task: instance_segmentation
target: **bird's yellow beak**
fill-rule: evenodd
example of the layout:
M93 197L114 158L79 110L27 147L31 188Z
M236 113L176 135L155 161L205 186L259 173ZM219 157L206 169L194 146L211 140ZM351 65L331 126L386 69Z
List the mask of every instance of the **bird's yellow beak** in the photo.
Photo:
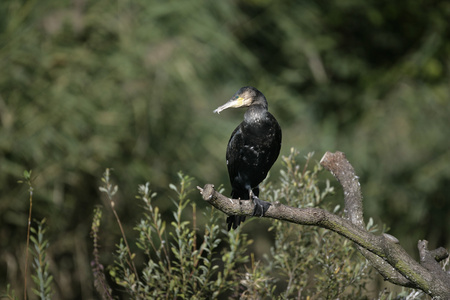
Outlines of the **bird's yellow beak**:
M229 108L238 108L246 106L249 106L251 103L251 99L246 99L242 97L237 97L236 99L232 99L228 101L228 102L214 110L215 111L213 112L218 114L222 111Z

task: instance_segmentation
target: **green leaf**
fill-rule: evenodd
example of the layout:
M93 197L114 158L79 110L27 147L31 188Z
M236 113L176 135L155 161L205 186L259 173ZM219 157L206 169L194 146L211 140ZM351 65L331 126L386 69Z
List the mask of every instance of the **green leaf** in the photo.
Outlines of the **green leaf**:
M169 188L173 190L178 193L178 191L177 187L173 184L171 184L173 183L169 184Z

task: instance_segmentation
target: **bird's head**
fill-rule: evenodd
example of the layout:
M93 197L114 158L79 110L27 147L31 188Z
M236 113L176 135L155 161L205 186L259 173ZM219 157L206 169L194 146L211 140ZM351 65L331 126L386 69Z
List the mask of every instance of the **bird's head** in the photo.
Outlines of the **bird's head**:
M243 87L238 90L235 94L228 102L214 110L214 113L219 113L224 110L230 108L235 108L246 107L257 104L261 105L267 108L267 102L264 96L260 91L253 87L247 86L248 87Z

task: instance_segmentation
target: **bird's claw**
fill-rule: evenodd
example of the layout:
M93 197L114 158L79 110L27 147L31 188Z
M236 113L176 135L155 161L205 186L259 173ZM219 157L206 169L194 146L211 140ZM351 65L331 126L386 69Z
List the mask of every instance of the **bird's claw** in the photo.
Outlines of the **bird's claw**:
M269 208L271 204L268 202L261 200L256 196L252 195L252 197L254 204L255 204L254 209L252 216L256 216L263 217Z

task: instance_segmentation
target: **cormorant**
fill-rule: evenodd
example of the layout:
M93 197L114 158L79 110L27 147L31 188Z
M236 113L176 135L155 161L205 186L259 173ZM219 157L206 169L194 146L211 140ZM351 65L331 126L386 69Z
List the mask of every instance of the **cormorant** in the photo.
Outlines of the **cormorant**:
M217 108L214 112L219 113L228 108L249 107L245 113L243 122L239 124L232 134L228 143L226 154L227 167L232 188L231 197L235 199L248 200L253 199L255 206L253 216L263 216L271 204L258 198L259 194L259 189L258 185L264 180L279 154L281 146L282 134L281 129L277 121L272 114L268 112L268 104L266 98L260 91L253 87L248 86L240 88L231 99L223 105ZM230 216L227 218L228 230L237 228L241 222L245 221L245 216Z

